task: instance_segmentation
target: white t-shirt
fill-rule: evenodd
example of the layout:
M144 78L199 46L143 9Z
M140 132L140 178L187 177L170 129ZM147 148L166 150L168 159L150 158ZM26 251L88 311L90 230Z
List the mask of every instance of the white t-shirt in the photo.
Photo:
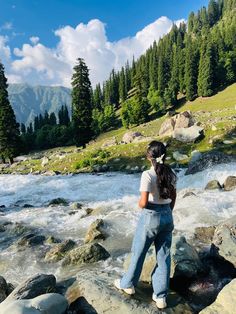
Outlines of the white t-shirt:
M158 191L157 184L157 175L153 166L151 168L143 172L141 176L140 187L139 191L140 190L142 192L149 192L149 200L147 200L151 203L160 204L167 204L171 203L172 200L170 198L166 199L164 199L160 198L159 189Z

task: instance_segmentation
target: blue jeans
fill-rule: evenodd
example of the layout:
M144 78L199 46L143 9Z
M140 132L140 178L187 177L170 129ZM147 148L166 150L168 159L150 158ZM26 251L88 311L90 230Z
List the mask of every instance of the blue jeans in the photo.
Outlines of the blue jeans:
M157 263L152 272L152 284L155 295L160 298L165 297L167 294L169 286L170 270L171 259L170 256L170 252L172 237L172 232L174 227L173 222L172 211L169 204L161 205L157 204L153 205L148 202L147 208L143 209L136 228L131 250L131 261L128 270L122 278L120 284L121 288L129 288L137 285L142 269L146 254L152 243L154 242L156 254Z

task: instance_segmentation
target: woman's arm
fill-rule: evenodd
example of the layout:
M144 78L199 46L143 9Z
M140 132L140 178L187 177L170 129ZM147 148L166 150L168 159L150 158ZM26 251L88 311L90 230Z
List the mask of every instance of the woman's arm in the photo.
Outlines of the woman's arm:
M141 196L139 200L139 204L138 204L140 208L145 208L147 206L148 202L149 192L143 192L142 190L141 195Z
M172 201L171 200L170 206L173 211L174 205L175 207L176 195L177 197L176 189L173 189L170 197Z

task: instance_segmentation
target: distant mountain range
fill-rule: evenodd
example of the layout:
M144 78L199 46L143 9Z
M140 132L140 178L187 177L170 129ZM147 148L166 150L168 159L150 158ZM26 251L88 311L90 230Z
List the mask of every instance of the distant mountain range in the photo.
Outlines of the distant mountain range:
M32 121L36 115L43 114L46 109L49 113L53 112L57 113L62 105L67 105L69 112L71 112L71 90L68 88L59 86L54 87L48 86L31 86L27 84L9 84L8 90L9 94L9 99L14 111L16 116L17 122L21 123L25 123L27 125Z

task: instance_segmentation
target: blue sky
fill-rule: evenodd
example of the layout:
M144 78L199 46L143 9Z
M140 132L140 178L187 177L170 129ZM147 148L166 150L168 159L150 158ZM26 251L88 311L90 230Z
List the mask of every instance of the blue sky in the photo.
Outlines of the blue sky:
M94 82L105 78L110 71L107 61L111 62L111 67L119 67L125 59L129 59L132 54L132 49L135 57L143 53L153 39L157 39L169 31L169 22L178 21L182 19L186 19L191 11L195 11L204 5L207 6L209 0L167 0L163 1L155 0L112 0L14 0L0 0L0 57L5 65L11 81L29 81L35 84L57 84L69 85L69 80L55 79L58 75L63 77L62 73L53 74L53 67L59 66L64 75L70 75L72 64L69 71L68 63L73 61L68 56L78 54L86 59L92 73ZM105 69L101 75L95 64L96 54L100 59L102 54L105 59L104 64ZM76 46L72 43L71 51L65 51L65 47L71 44L73 40L81 43ZM137 32L143 32L141 45L137 35ZM37 64L43 57L47 59L45 64ZM31 58L35 59L36 67L33 66ZM164 16L167 20L157 20ZM82 22L80 29L75 28ZM49 60L51 60L52 68L50 72L50 65ZM82 49L86 44L87 50ZM87 36L91 41L85 40ZM90 25L90 21L96 21ZM66 39L70 37L70 43ZM131 39L129 43L126 38ZM99 42L103 42L102 47ZM148 37L151 31L152 35Z

